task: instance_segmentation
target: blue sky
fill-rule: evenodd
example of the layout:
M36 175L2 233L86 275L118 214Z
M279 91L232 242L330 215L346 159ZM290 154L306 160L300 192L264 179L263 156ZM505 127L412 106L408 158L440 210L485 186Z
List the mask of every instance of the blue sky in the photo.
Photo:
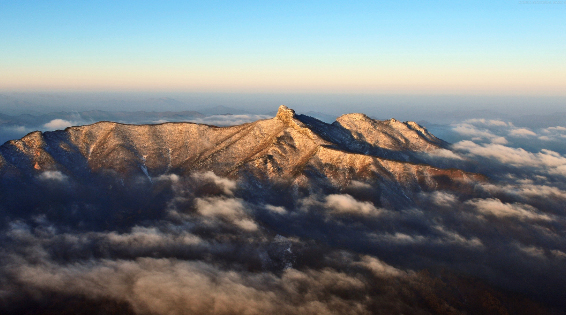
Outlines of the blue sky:
M0 90L133 90L219 92L332 92L355 93L500 94L565 95L566 88L566 3L535 4L527 1L479 1L460 3L453 1L395 1L387 4L374 1L360 1L354 3L344 1L91 1L1 1L0 7Z

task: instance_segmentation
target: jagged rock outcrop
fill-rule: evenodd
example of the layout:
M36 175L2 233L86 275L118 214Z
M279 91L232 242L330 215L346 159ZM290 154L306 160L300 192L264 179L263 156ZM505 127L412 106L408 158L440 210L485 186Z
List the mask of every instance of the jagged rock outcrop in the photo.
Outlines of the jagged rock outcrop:
M476 180L483 180L482 176L454 169L446 170L419 163L413 154L441 148L446 144L414 122L378 121L361 114L351 114L340 116L334 124L327 124L308 116L298 115L291 109L281 105L275 118L235 126L221 127L190 123L168 123L152 125L130 125L111 122L103 122L51 132L32 132L20 140L10 141L0 147L0 177L34 176L47 171L58 171L70 177L86 172L91 173L114 171L117 176L125 178L135 175L144 175L150 178L169 173L188 174L197 171L213 170L217 175L235 178L251 175L259 180L285 182L291 184L308 185L311 180L322 179L337 187L345 187L353 180L362 180L395 185L409 189L434 189L440 187L455 187Z

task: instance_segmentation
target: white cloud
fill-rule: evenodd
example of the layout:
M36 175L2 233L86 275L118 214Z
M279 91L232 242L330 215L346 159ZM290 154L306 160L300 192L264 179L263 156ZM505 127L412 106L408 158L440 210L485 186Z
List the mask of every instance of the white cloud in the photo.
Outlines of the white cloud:
M474 155L492 158L495 158L504 163L508 163L516 165L527 165L536 158L532 153L520 148L516 149L497 144L490 144L480 145L468 140L464 140L454 144L454 148L458 150L467 151Z
M501 120L480 119L479 119L467 119L469 120L465 120L464 123L473 124L481 124L489 126L508 127L506 126L511 125L509 122L509 124Z
M428 196L432 202L438 206L451 206L455 204L458 200L458 198L453 194L447 192L439 191L435 191L429 194L428 195Z
M184 231L178 235L166 234L154 227L150 228L144 227L133 227L131 233L119 234L115 232L111 232L106 234L101 234L113 245L127 246L129 248L134 248L138 247L142 248L147 247L163 247L169 245L179 246L180 244L185 245L195 245L201 243L201 239L199 237Z
M156 180L167 181L169 181L175 184L179 182L180 178L181 177L175 174L163 174L156 178Z
M211 171L209 171L202 173L196 173L192 174L193 178L205 181L214 183L218 187L223 190L226 195L233 195L233 191L237 188L236 182L232 180L218 176Z
M558 153L553 151L544 149L537 153L532 153L520 148L513 148L497 144L477 144L471 141L466 140L454 144L453 148L457 150L466 151L473 155L489 158L493 158L503 163L518 167L536 167L549 174L566 176L566 158Z
M282 214L283 215L288 213L288 212L285 208L280 206L266 205L265 208L270 211L278 214Z
M347 194L332 194L327 196L326 196L324 205L328 208L332 209L336 213L352 214L372 216L379 215L382 211L378 209L370 202L362 202L355 199L351 196Z
M541 135L537 138L544 141L563 141L566 137L566 127L561 126L558 126L554 127L550 127L543 129L540 130Z
M534 246L525 246L520 244L516 244L516 247L522 252L532 257L540 258L541 259L545 259L546 257L544 251L544 249Z
M479 129L474 126L473 125L464 123L465 124L460 124L455 126L453 129L456 132L462 135L466 136L491 139L498 137L490 131L486 129Z
M158 124L168 123L169 121L164 119L161 119L154 121L151 123Z
M562 259L566 259L566 253L562 252L564 251L556 250L550 250L551 253L557 258Z
M517 128L509 131L509 135L512 136L519 137L523 137L536 136L538 135L534 132L528 129L524 128Z
M59 182L66 181L68 177L59 171L43 171L39 176L40 180L44 180L61 181Z
M462 160L464 158L463 157L457 154L452 151L444 149L439 149L431 151L425 153L434 158L435 157L446 159Z
M235 225L247 231L254 231L258 229L257 224L250 218L248 216L245 211L243 200L235 198L211 197L205 198L196 198L196 207L198 212L205 217L216 218L220 218L230 222Z
M529 198L535 197L546 198L551 198L566 199L566 191L561 190L557 187L545 185L538 185L534 184L530 181L523 180L525 181L519 181L519 184L515 185L505 185L483 184L482 186L487 192L494 193L501 193L501 192L513 194Z
M342 313L336 310L356 310L366 314L370 296L363 292L367 289L367 284L357 277L328 268L319 271L310 269L303 271L292 269L284 270L280 276L265 272L252 273L243 271L223 270L209 263L168 259L139 258L135 260L102 260L64 265L50 262L34 265L26 263L15 265L12 269L13 275L19 283L29 288L73 295L78 294L92 298L102 298L127 302L136 314L331 314ZM366 298L365 302L327 294L334 291L341 292L352 292ZM372 260L367 259L362 262L367 269L375 265ZM326 296L331 300L322 302L321 298ZM390 267L383 271L395 273Z
M508 142L506 138L502 136L498 135L492 131L487 129L479 129L475 126L469 123L463 123L454 126L453 130L461 135L470 137L472 140L477 141L488 140L493 143L500 144L507 144ZM507 127L507 124L503 122L496 123L500 121L493 121L494 123L490 123L483 119L478 120L468 120L465 122L471 122L484 121L483 125L490 126L494 126L499 127L496 129L500 131L501 127Z
M555 127L550 127L543 129L543 132L566 132L566 127L561 126L557 126Z
M500 218L517 218L521 220L529 219L530 220L535 220L550 221L551 219L548 215L540 213L533 207L527 204L513 203L514 204L504 203L500 200L495 198L490 198L488 199L475 199L465 202L465 204L473 206L481 215L494 216Z
M348 187L355 189L371 189L372 187L370 184L363 182L355 180L353 180L349 183Z
M409 234L397 232L393 234L389 233L377 234L378 233L370 234L371 239L376 242L394 245L409 245L413 244L442 245L451 245L464 246L470 248L476 248L485 246L478 237L467 238L453 231L450 231L441 226L433 226L439 235L427 235L429 236L414 234Z
M72 126L76 123L61 119L54 119L49 122L45 124L44 123L44 127L49 129L54 130L64 129Z
M508 144L508 140L504 137L496 137L491 139L491 143L496 144L502 144L500 145Z
M364 267L372 271L373 274L379 277L395 277L402 276L407 274L406 272L398 269L389 265L378 259L370 256L362 256L362 261L356 264Z
M376 241L380 243L384 243L398 245L406 245L418 243L431 243L430 239L422 235L411 235L403 233L397 232L393 234L389 233L381 234L372 234L370 235L373 241Z
M556 187L549 186L545 185L522 185L518 190L519 193L526 196L535 197L552 197L557 198L566 199L566 192L561 190Z

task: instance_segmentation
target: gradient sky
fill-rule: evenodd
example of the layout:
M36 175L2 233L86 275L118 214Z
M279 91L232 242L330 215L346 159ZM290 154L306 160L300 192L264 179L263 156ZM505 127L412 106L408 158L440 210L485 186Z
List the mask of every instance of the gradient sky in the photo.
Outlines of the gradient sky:
M0 0L0 91L66 90L95 91L154 91L283 93L292 92L523 95L566 95L566 1L412 1L393 1L387 4L374 1L157 1L19 1Z

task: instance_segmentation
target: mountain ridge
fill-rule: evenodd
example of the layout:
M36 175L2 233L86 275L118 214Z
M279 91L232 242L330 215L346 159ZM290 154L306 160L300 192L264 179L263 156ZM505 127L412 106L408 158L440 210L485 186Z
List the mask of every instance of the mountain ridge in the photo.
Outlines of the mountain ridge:
M308 116L296 114L294 110L282 105L275 117L235 126L221 127L194 123L178 122L144 125L134 125L103 121L88 125L71 127L53 132L33 132L18 140L8 141L0 147L0 175L6 177L37 176L43 172L59 172L69 177L76 177L88 173L111 171L121 178L136 176L151 178L171 173L186 175L196 172L213 171L218 175L237 179L248 175L260 181L284 182L305 187L322 179L328 180L334 187L347 187L353 180L372 181L385 186L397 185L402 190L429 190L441 187L455 189L470 186L472 182L485 180L485 176L456 169L444 169L428 165L418 158L418 154L445 148L446 143L430 134L425 128L413 122L400 122L396 120L378 121L361 114L342 115L331 125Z

